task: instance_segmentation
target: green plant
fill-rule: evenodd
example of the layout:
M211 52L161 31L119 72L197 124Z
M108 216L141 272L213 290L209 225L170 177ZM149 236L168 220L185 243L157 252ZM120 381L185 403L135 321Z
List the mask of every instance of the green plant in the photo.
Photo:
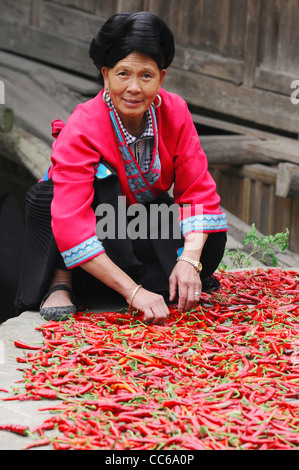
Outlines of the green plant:
M219 268L223 270L238 268L252 267L252 258L254 258L266 265L275 267L279 264L277 255L277 251L281 252L285 251L288 247L289 230L287 228L285 232L277 233L274 235L264 235L258 234L254 223L252 227L243 240L243 245L249 247L249 251L244 251L244 248L240 247L229 250L230 249L225 250L224 256ZM227 256L231 262L229 267L224 261Z

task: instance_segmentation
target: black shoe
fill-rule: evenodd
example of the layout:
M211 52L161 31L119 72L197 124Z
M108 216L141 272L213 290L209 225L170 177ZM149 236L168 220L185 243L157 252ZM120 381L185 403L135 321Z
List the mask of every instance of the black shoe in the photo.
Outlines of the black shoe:
M73 315L77 313L77 309L75 305L56 307L51 307L43 308L43 305L47 298L54 292L60 290L64 290L70 293L72 297L72 292L70 288L64 284L60 284L52 287L47 293L44 297L41 302L40 309L40 313L43 319L47 321L61 321L69 319Z
M210 276L202 280L202 292L210 294L211 293L220 289L221 287L221 285L217 278L214 276Z

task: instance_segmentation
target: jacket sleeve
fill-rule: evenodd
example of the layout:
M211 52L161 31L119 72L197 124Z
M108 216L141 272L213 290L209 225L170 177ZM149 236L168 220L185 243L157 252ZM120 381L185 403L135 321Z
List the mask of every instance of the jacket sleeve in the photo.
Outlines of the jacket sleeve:
M174 192L174 202L180 206L180 216L179 220L182 232L184 236L191 232L201 232L206 233L222 231L227 231L226 215L219 208L220 198L216 191L216 185L212 177L208 171L208 163L207 158L201 146L197 131L194 124L186 103L184 101L184 109L182 113L182 124L176 146L174 162L175 175Z
M61 253L67 268L72 268L81 264L104 252L104 248L96 235L96 220L92 205L94 194L93 184L96 166L100 158L98 151L92 146L86 132L84 132L84 126L80 125L86 118L79 105L70 117L64 127L62 121L52 121L53 134L57 139L53 145L51 175L54 185L54 193L51 207L52 229L58 248Z

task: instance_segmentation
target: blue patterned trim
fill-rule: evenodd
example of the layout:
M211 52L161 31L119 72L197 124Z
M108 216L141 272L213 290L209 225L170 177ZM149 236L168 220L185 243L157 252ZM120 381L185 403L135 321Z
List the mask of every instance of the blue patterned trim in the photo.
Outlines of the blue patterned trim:
M182 220L180 224L183 236L186 236L188 233L197 231L200 232L210 232L227 231L228 227L227 226L226 216L224 212L220 214L206 214L193 216Z
M185 246L181 247L176 250L177 254L177 256L181 256L183 252L184 248L184 247Z
M158 137L156 116L152 108L151 110L155 129L156 144L154 149L156 149L153 164L147 172L142 173L135 159L133 154L130 150L122 133L116 116L113 110L110 111L110 116L117 138L120 151L124 162L128 183L131 190L139 203L143 204L154 201L156 197L149 187L157 181L161 173L161 165L158 150Z
M103 163L99 163L97 167L95 177L98 179L104 179L112 174L112 173Z
M101 253L105 251L103 246L96 236L94 236L89 239L70 249L62 253L61 254L64 260L66 267L71 268L76 266L87 260L92 257Z
M49 168L48 168L45 173L43 178L42 181L48 181L49 177L48 179L48 174Z

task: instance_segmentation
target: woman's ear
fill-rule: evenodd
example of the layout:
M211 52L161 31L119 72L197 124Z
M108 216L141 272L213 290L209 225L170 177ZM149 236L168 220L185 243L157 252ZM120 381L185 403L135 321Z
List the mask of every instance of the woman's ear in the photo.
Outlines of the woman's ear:
M106 67L103 67L102 66L101 71L103 77L104 83L104 88L108 90L108 70L110 70Z
M160 86L161 86L164 79L166 75L167 71L164 69L160 71Z

